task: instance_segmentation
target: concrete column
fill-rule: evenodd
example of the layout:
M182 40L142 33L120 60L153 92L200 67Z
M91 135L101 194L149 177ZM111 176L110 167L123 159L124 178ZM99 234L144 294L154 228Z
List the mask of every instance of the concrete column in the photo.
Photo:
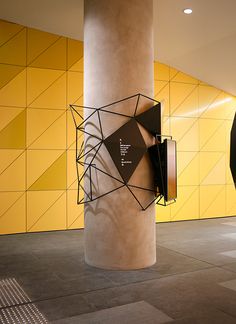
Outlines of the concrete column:
M84 43L84 105L98 107L135 94L141 93L153 98L153 5L152 0L85 0ZM85 210L85 260L89 265L109 269L137 269L151 266L156 260L155 221L155 205L151 205L146 211L142 211L129 191L125 187L86 205ZM145 187L150 187L152 183L152 177L148 157L144 156L131 179L131 183ZM103 129L106 136L110 135L123 124L129 120L124 117L104 114L101 116ZM93 191L100 194L117 186L115 181L98 173L94 172L93 176ZM106 171L120 177L105 147L102 146L94 162L101 167L105 167ZM121 105L114 106L109 109L126 114L134 111L135 102L131 100ZM136 189L135 193L144 203L150 202L153 197L152 193ZM87 131L97 134L98 121L95 115L86 126ZM145 111L150 105L149 101L142 100L140 103L139 112ZM139 127L147 143L151 141L150 137L144 129ZM87 146L95 144L94 140L87 135L85 141ZM85 178L85 188L89 189L89 180ZM85 117L90 113L85 110Z

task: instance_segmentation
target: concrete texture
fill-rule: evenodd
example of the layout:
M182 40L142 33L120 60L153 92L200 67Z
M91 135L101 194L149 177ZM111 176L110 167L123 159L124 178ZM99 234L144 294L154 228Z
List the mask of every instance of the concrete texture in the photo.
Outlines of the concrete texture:
M223 234L223 236L233 239L236 239L236 233L230 233L226 234Z
M231 222L232 221L228 221L223 223L225 225L232 226L236 226L236 222L235 221Z
M153 7L152 0L135 0L131 1L121 0L87 0L85 4L84 45L84 106L99 107L138 93L153 97ZM124 187L85 206L85 261L89 264L100 268L121 270L145 268L154 264L156 260L155 239L155 212L153 203L144 213L126 187ZM134 185L148 188L152 188L152 177L150 163L146 153L129 181ZM93 198L120 186L118 182L97 171L93 184ZM101 112L101 120L104 136L108 136L129 120L125 117ZM103 144L93 162L106 172L120 179L118 172L111 158ZM134 114L137 98L107 108L108 110L129 115ZM99 122L96 113L84 127L89 134L100 135L98 131ZM135 193L145 206L154 198L153 193L135 189ZM141 99L138 114L153 105L148 99ZM88 135L84 135L87 147L94 146L98 142ZM141 131L147 144L153 142L149 134L140 126ZM89 181L85 176L85 191L89 191L90 185ZM86 118L92 111L85 111Z
M232 251L221 252L221 254L232 258L236 258L236 250L232 250Z
M144 301L174 320L170 323L201 324L234 324L236 320L236 301L235 297L236 267L235 259L221 254L221 252L232 251L236 241L222 234L235 233L235 227L222 224L226 220L218 219L208 220L158 224L157 249L158 262L150 268L133 271L113 271L94 268L85 264L83 248L84 231L80 230L42 233L35 233L0 236L0 282L8 278L15 278L29 300L21 304L12 298L11 305L1 305L0 310L0 323L6 324L1 318L9 310L10 314L18 313L20 305L34 305L49 322L60 320L64 323L72 323L77 316L124 305L127 312L133 312L134 308L131 304ZM0 300L6 295L6 290L2 292L0 283ZM135 322L139 324L144 323L142 316Z
M231 289L235 291L236 291L236 279L234 279L232 280L220 283L220 285L229 289Z
M81 315L64 320L60 320L53 322L56 324L74 324L78 323L83 324L111 324L109 323L118 324L122 323L125 324L135 324L139 323L152 324L159 324L172 322L171 318L156 308L147 303L143 301L139 301L141 302L131 303L126 305L118 306L99 311Z

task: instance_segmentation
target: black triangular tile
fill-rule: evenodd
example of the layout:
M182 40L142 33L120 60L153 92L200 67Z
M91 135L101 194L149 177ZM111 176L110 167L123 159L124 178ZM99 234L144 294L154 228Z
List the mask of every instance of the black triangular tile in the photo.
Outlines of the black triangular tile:
M161 133L161 104L159 103L154 106L150 108L144 112L136 116L135 118L137 121L139 123L152 134L155 136L156 135L160 135Z

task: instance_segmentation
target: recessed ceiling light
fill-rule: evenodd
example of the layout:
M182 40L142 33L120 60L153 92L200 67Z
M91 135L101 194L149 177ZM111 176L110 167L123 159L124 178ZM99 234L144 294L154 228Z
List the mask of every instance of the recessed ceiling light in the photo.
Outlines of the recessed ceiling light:
M186 14L191 14L192 13L192 9L191 8L187 8L182 11Z

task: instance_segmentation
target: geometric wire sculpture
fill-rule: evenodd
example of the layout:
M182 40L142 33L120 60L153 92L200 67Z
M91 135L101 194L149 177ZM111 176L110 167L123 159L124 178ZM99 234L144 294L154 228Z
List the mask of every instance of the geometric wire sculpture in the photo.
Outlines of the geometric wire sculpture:
M161 138L161 107L160 102L141 94L137 94L98 108L78 105L70 105L71 110L76 129L76 161L78 181L78 193L77 204L83 204L94 201L125 186L137 202L141 209L145 210L154 202L161 205L166 205L166 201L162 204L161 201L164 196L159 193L155 196L156 192L153 185L151 188L146 188L129 183L130 178L144 155L148 150L138 126L139 123L148 131L151 136ZM93 185L92 176L96 172L100 172L109 177L118 183L117 187L113 188L102 194L94 196L93 191ZM109 173L96 164L96 157L103 144L109 153L119 173L120 178L113 174ZM102 125L102 115L111 114L118 117L119 116L126 117L129 121L125 123L113 133L106 137ZM128 114L120 113L113 109L116 105L132 99L134 101L133 114ZM134 189L144 190L153 193L153 199L144 205L134 192ZM140 101L142 98L149 101L150 106L152 107L138 115ZM92 139L93 145L88 147L84 142L79 146L79 139L81 133L85 134ZM96 128L96 132L91 131L88 126L92 117L97 119ZM89 184L88 189L84 189L83 182L86 176L89 180ZM79 109L81 109L91 112L85 119ZM83 193L81 198L81 189Z

